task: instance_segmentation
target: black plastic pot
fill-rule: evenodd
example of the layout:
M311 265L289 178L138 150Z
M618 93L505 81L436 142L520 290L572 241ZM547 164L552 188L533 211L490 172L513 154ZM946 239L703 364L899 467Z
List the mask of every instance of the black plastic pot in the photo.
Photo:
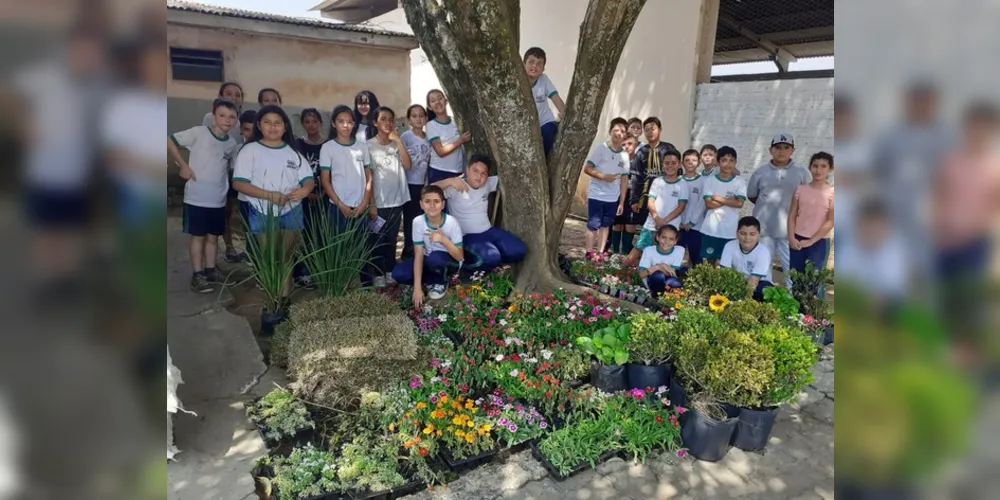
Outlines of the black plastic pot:
M690 454L700 460L715 462L724 458L728 451L729 446L738 423L738 411L731 407L727 407L726 411L728 419L721 421L714 421L692 408L686 414L690 416L682 425L682 439Z
M536 443L532 443L531 447L531 451L534 458L539 461L552 479L560 482L589 469L590 469L590 462L584 462L571 469L569 473L565 475L561 475L556 469L545 457L538 448ZM597 465L621 454L620 450L609 450L600 455L595 462Z
M649 387L656 389L661 386L668 386L669 384L672 371L672 365L668 364L654 365L650 365L630 363L626 365L628 384L628 389L645 389Z
M823 345L828 345L834 343L834 326L830 325L832 326L827 327L824 333L823 341Z
M367 491L359 491L361 492L351 491L348 492L349 498L356 500L394 500L417 492L421 490L425 487L425 483L419 480L412 480L400 486L387 490L375 492Z
M498 446L477 455L460 459L454 457L448 448L442 448L440 456L451 470L455 472L461 472L475 468L489 460L500 451L500 447Z
M591 385L600 390L607 393L611 393L623 391L628 388L628 376L624 365L598 365L591 371Z
M464 337L460 334L456 332L450 331L444 331L443 334L457 347L461 345L464 341Z
M677 374L672 371L668 387L668 393L670 402L672 407L676 408L680 406L685 407L687 406L687 392L683 382L677 377ZM686 418L687 414L681 415L682 422Z
M287 320L287 311L280 311L274 312L262 310L261 315L261 335L266 336L270 336L274 334L275 326Z
M766 447L779 411L779 406L768 409L758 410L739 408L738 424L731 440L732 445L742 450L749 451L760 451Z

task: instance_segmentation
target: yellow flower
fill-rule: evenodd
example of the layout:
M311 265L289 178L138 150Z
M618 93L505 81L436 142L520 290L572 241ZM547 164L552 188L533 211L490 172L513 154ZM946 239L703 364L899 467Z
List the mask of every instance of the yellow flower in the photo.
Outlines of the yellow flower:
M729 299L722 295L711 295L709 302L709 306L712 312L719 312L725 309L728 304L730 303Z
M462 430L457 430L453 433L455 433L455 435L459 437L463 437L465 434L466 433Z
M426 428L423 431L424 435L428 435L434 432L435 428L434 428L433 424L428 424Z
M440 401L443 403L447 403L448 399L448 397L447 395L440 397Z
M432 412L431 415L432 418L440 419L445 417L445 411L439 409Z
M680 302L676 302L674 305L674 308L678 310L682 309L683 307L683 306Z
M416 404L415 408L418 410L422 409L426 407L426 403L421 401Z
M475 438L475 434L471 433L469 433L465 435L465 440L469 443L473 443Z
M395 425L393 424L389 424L388 429L391 433L392 432L395 430Z
M475 427L475 423L471 420L466 422L467 427L473 428Z
M471 400L470 401L466 401L465 405L465 409L470 410L473 408L474 404Z
M440 429L436 431L436 436L440 437L442 436L442 432Z
M492 424L483 424L480 428L486 432L489 432L492 428Z
M455 416L452 420L453 425L458 425L460 426L464 424L463 419L459 416Z

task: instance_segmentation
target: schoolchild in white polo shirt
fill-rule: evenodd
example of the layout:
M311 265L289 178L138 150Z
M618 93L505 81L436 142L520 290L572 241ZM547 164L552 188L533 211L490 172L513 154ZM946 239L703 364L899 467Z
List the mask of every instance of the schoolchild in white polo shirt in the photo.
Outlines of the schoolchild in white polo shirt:
M424 188L421 195L421 207L425 213L412 219L412 235L415 252L414 258L399 262L393 270L392 275L396 282L413 285L413 305L418 308L422 306L425 297L423 289L424 284L428 285L428 297L434 301L444 297L447 287L447 270L451 267L460 269L464 260L463 243L463 233L456 219L443 213L444 199L444 192L439 186L431 185Z
M525 52L523 60L525 69L531 86L531 90L538 114L543 142L543 149L547 157L553 146L558 130L558 123L549 106L550 98L556 107L560 118L561 118L565 110L565 105L553 83L544 72L546 61L546 54L544 50L538 47L531 47Z
M584 172L590 177L588 191L588 216L586 242L586 253L588 258L593 256L594 243L596 238L598 253L602 252L607 241L609 230L616 218L624 213L625 195L628 185L623 179L627 180L629 173L629 155L624 149L622 143L627 134L627 123L624 118L618 117L612 120L609 131L609 140L596 145L591 151L585 163Z
M180 176L186 180L184 192L184 232L191 235L189 250L193 273L191 281L191 288L198 293L210 293L213 289L210 283L221 283L225 281L215 266L218 249L218 237L224 233L227 196L229 189L229 166L232 156L239 145L229 134L237 119L237 108L231 101L216 99L213 104L214 123L212 127L199 126L173 134L167 142L168 151L180 168ZM190 151L189 161L185 162L179 151L182 147Z
M682 178L688 186L689 194L688 202L681 216L681 221L679 229L678 244L684 247L692 266L700 262L701 234L698 228L704 218L706 209L704 200L702 196L705 178L698 174L699 158L699 152L694 149L687 149L682 156L682 164L684 172Z
M633 266L639 261L641 254L647 247L655 245L655 235L659 227L670 224L677 228L680 224L681 217L689 198L689 192L687 184L682 180L680 163L681 155L676 149L671 148L664 153L662 159L663 175L652 180L648 193L647 209L649 214L646 219L635 246L626 260L625 265Z
M684 267L685 249L677 245L678 231L675 227L668 224L660 227L656 234L656 245L646 247L643 251L639 264L639 273L654 297L658 296L663 293L666 288L682 288L682 278L686 271Z
M714 263L718 261L726 244L733 239L737 231L740 211L746 200L746 183L738 176L737 163L737 153L732 147L724 146L718 150L719 164L719 174L704 178L702 193L706 208L706 213L698 230L702 233L701 252L702 259Z
M449 208L448 214L458 222L462 230L465 252L470 255L466 267L471 270L488 271L502 264L511 264L523 260L527 252L526 246L515 236L506 230L492 226L489 216L489 194L496 191L499 186L498 176L487 176L492 164L490 158L483 155L472 156L465 177L447 179L434 184L442 188Z
M737 240L729 241L724 247L720 261L720 266L735 269L747 276L747 286L754 299L759 301L763 301L763 290L768 287L773 286L771 273L772 261L770 250L760 242L760 223L755 217L747 216L740 219L738 223Z
M465 150L464 145L471 140L471 132L460 133L454 119L448 116L447 101L443 92L437 89L433 89L427 93L427 114L426 135L432 147L428 173L428 182L432 183L449 178L462 176L465 164Z
M320 172L322 186L329 199L329 212L331 222L339 233L349 229L363 231L367 228L361 218L370 214L368 208L373 196L373 180L369 150L366 143L357 141L354 135L354 111L346 105L339 105L334 108L331 117L330 139L322 146L320 154Z

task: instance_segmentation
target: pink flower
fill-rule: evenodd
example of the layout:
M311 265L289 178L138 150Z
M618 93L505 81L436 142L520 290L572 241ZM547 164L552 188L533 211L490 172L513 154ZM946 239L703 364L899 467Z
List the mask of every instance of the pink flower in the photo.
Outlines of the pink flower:
M813 316L807 314L807 315L804 316L804 320L809 323L813 322Z
M681 406L677 406L675 409L676 412L681 415L687 412L688 410L685 408Z
M687 456L687 452L685 449L681 449L677 451L677 456L681 458Z
M636 388L629 391L630 394L636 399L641 399L645 396L645 392L641 389Z

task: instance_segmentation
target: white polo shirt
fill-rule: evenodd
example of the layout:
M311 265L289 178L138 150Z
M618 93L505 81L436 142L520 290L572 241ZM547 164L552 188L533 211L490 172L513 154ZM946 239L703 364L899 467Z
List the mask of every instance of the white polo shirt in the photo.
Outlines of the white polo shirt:
M364 143L353 139L347 146L334 140L329 140L322 146L320 154L320 169L330 172L333 189L342 202L352 208L358 207L363 200L366 182L365 170L371 168L371 161L368 146ZM334 204L333 198L329 203Z
M738 240L731 240L725 245L720 261L721 266L738 270L748 277L753 276L757 276L763 281L773 282L771 270L772 268L772 260L770 251L767 246L759 243L749 252L744 252L741 247Z
M440 141L442 145L450 144L459 140L460 136L455 120L450 117L444 123L437 118L427 123L425 127L427 137L429 142ZM439 156L432 147L429 167L441 171L455 173L463 173L465 161L464 145L458 148L448 155L444 157Z
M371 160L371 167L373 178L373 198L377 208L393 208L400 207L410 200L410 196L406 176L406 171L401 161L398 148L394 142L384 145L380 144L377 136L368 141L368 147Z
M269 147L259 142L251 142L241 148L236 158L233 181L246 181L261 189L288 194L308 180L313 179L312 170L307 159L286 144L276 148ZM247 201L260 213L267 214L272 210L270 200L247 197ZM283 206L274 208L274 215L283 215L299 205L300 201L290 201Z
M612 181L605 181L590 177L587 198L603 202L617 202L620 194L620 185L623 176L627 176L629 172L628 168L630 164L628 155L621 146L616 150L611 148L610 142L604 142L594 147L585 162L603 174L613 174L617 177Z
M698 230L703 234L717 238L730 239L736 238L737 227L740 216L740 209L728 206L723 206L713 209L707 209L703 220ZM728 180L721 180L718 176L704 177L702 199L706 200L714 195L718 195L727 198L740 198L745 200L747 195L745 182L738 175Z
M442 222L440 226L433 226L428 220L426 214L414 218L412 222L412 238L414 246L422 247L425 256L429 255L433 252L438 251L442 251L447 252L447 248L441 243L436 243L431 241L429 231L440 229L452 242L456 247L462 247L463 232L457 221L454 217L449 217L447 213L442 213Z
M692 178L682 177L683 181L687 184L689 191L689 199L681 218L681 224L691 224L693 228L697 228L704 218L706 209L705 205L705 201L702 195L704 187L704 178L697 174Z
M214 208L225 207L226 197L229 187L228 168L234 153L240 145L228 135L217 137L209 127L198 126L170 135L171 140L178 146L189 150L190 154L188 163L195 175L195 179L186 180L184 191L184 203L199 207Z
M556 119L549 105L549 100L553 96L557 95L558 93L554 85L546 75L542 72L531 87L532 95L535 103L539 118L540 125L556 121Z
M499 181L497 176L490 176L482 187L476 189L470 188L464 192L460 192L452 188L445 189L445 197L448 201L447 204L449 213L460 225L463 234L477 234L487 231L492 227L488 213L489 204L488 199L489 194L497 190Z
M655 244L644 249L640 258L639 267L640 270L647 270L655 265L664 264L676 269L680 269L683 265L685 250L683 247L675 245L671 250L666 253L662 253L657 244Z
M687 183L680 179L671 183L666 181L664 177L656 177L650 186L648 195L649 199L654 200L657 216L663 218L676 209L680 202L686 202L689 197L689 192ZM649 230L654 231L658 228L651 213L645 221L643 228ZM667 223L675 227L679 227L681 215Z

